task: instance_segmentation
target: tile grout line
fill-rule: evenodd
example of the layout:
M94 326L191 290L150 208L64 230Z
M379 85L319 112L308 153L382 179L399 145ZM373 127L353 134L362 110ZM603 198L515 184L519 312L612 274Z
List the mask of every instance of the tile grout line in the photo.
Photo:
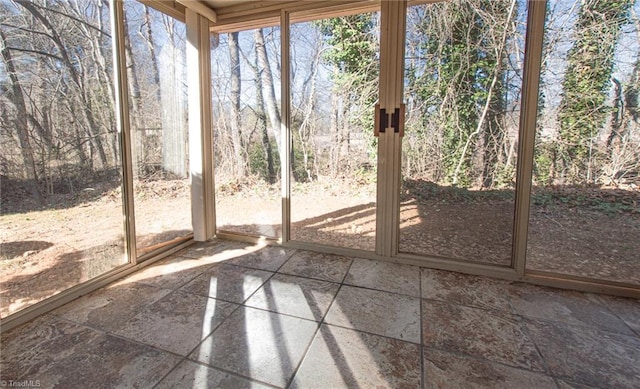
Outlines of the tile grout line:
M94 327L88 324L80 323L71 320L63 317L53 316L64 322L82 327L83 327L101 334L100 336L109 336L139 346L158 352L163 355L179 357L177 363L168 369L167 373L162 376L153 386L153 388L157 387L164 379L184 361L188 360L188 354L186 356L167 350L124 336L112 331L106 331L102 329Z
M182 361L185 357L176 353L159 348L155 346L146 344L136 340L128 338L113 332L94 327L88 324L75 322L75 321L62 317L46 313L40 317L48 317L56 319L63 323L70 324L96 332L98 337L110 337L121 340L128 343L158 352L159 353L164 356L175 356L179 358L177 363L169 369L169 372L173 371ZM169 373L166 373L154 386L155 388ZM47 372L54 367L53 366L41 371L41 375ZM88 349L84 347L80 354L81 355L86 354ZM70 358L74 355L70 355L62 359Z
M227 303L231 303L237 306L209 332L204 338L199 341L195 347L188 352L186 358L197 350L205 341L207 339L212 336L215 331L241 308L247 308L245 304L247 300L251 298L254 294L268 282L276 273L270 273L272 274L245 299L241 303L233 302L213 297L200 295L192 293L194 295ZM188 292L181 292L184 293L190 293Z
M550 368L546 359L541 351L539 346L535 340L531 335L531 332L528 327L526 322L526 318L521 315L516 311L518 313L514 314L517 319L522 329L523 333L533 345L541 360L546 371L544 373L545 375L553 378L553 373ZM513 305L510 296L509 301L510 305ZM555 378L554 381L555 384Z
M193 293L192 294L197 296L206 297L206 298L237 305L235 309L232 311L223 319L202 339L198 342L196 346L187 353L186 356L182 356L184 360L195 362L208 367L231 373L242 378L262 383L252 378L228 371L225 369L203 363L197 360L190 359L189 356L195 352L207 339L213 336L214 332L228 320L233 315L240 309L247 308L254 308L245 305L248 300L270 280L276 275L277 270L274 272L262 269L259 269L228 263L228 265L244 269L257 270L265 271L271 273L267 279L259 286L246 298L240 303L212 297L208 296L204 296ZM217 262L208 267L206 270L196 276L191 280L182 285L183 286L190 282L215 266L221 264L225 264L225 262ZM292 253L287 258L278 268L278 270L292 257L297 250L294 249ZM188 292L182 291L182 293L190 293ZM162 378L164 379L170 372ZM270 383L269 386L273 386Z
M420 299L431 304L440 304L450 306L455 306L464 308L468 309L479 310L489 313L495 314L515 316L519 317L520 315L517 311L513 310L510 311L508 310L486 307L482 307L474 305L470 305L466 304L447 301L433 298L424 297Z
M618 314L616 310L612 309L610 304L606 301L604 297L598 295L594 295L595 299L595 303L603 307L612 314L618 319L629 329L631 334L639 339L640 339L640 329L636 330L630 326L628 322ZM633 299L637 302L640 303L640 299ZM616 298L620 298L622 297L617 297L613 296Z
M341 329L373 336L394 341L399 342L407 343L412 345L421 346L420 341L416 342L410 341L405 339L401 339L386 335L383 335L363 330L350 327L346 327L342 325L322 322L324 325Z
M171 373L177 369L177 367L181 365L187 358L183 356L182 356L180 360L161 377L152 387L152 389L154 389L158 387Z
M332 300L323 316L318 324L316 329L309 343L306 348L300 361L294 370L290 378L287 383L284 387L289 389L293 382L300 368L306 359L313 344L319 336L322 326L325 322L326 317L330 311L333 306L342 287L346 278L350 271L354 261L354 257L349 257L350 259L349 267L347 269L340 283Z
M170 372L163 376L163 378L152 388L157 388L162 382L173 371L184 361L193 363L209 369L220 371L226 374L234 376L250 382L254 382L263 385L276 389L281 388L277 386L254 378L248 377L221 367L213 366L196 360L192 360L186 357L184 357L174 368L170 369Z

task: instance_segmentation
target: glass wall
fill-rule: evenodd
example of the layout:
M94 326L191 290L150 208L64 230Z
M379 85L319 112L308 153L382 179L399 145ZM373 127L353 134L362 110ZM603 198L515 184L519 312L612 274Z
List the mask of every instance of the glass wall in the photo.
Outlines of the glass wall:
M442 2L408 7L407 16L405 56L404 97L406 104L406 127L402 151L402 176L399 248L401 252L509 266L511 262L518 136L527 9L524 1L463 0Z
M373 251L375 247L376 205L377 141L373 134L373 108L378 98L380 17L378 12L358 14L291 25L290 52L291 127L292 137L291 172L291 239L301 241Z
M212 90L217 226L218 230L264 237L276 238L281 236L281 183L280 153L281 147L280 68L280 27L266 27L259 29L219 34L213 37L212 54Z
M0 316L4 318L46 298L105 273L126 262L124 252L120 149L115 116L112 71L112 51L109 9L100 1L82 1L82 8L74 1L40 2L20 2L0 1L0 147L0 210Z
M192 232L191 213L187 124L187 92L185 62L186 58L186 25L176 20L134 0L128 0L124 2L125 8L125 52L127 67L133 164L136 243L138 256L148 253L175 239L187 236Z
M0 2L0 312L2 318L128 263L124 255L121 143L116 128L110 13L103 0ZM461 0L411 6L407 10L405 76L406 127L403 141L399 247L401 252L506 266L510 265L524 41L527 14L526 1ZM640 286L640 107L640 0L607 1L549 0L544 31L536 31L544 41L526 270ZM291 238L297 241L369 250L375 246L377 144L373 134L373 110L378 91L380 26L378 12L291 24ZM281 154L280 28L268 27L255 30L225 33L212 37L213 118L217 224L220 230L276 238L281 237ZM125 45L131 124L137 252L142 255L191 233L186 121L185 25L134 0L125 0Z
M573 0L553 0L548 3L544 45L532 196L527 257L527 269L640 285L640 115L638 98L640 89L640 1L588 2Z

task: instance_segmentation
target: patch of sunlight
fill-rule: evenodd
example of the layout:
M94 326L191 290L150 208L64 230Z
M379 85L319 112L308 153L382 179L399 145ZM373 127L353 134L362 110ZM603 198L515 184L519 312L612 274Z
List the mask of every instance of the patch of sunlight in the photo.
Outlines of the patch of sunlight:
M252 377L261 376L261 368L263 367L265 358L274 358L278 363L278 374L282 377L284 374L282 363L284 356L280 355L263 355L268 350L278 350L278 334L276 333L270 320L252 320L251 314L246 316L245 325L245 335L247 339L247 354L248 352L247 365ZM274 365L274 369L277 367Z
M207 299L207 304L205 310L201 334L201 339L203 339L209 335L212 331L212 325L216 307L217 300L213 299ZM194 374L193 389L207 389L208 375L208 367L199 364ZM198 360L204 360L212 349L211 344L212 339L210 336L201 346L199 350ZM215 287L214 283L212 278L212 282L210 285L210 289Z
M308 300L300 286L294 283L278 281L275 280L270 283L272 289L270 292L275 307L267 307L267 309L279 312L290 312L295 305L295 316L309 318L315 318L314 312L309 304L302 304L302 302ZM278 298L278 296L285 296L282 298Z
M333 364L332 368L336 370L333 374L340 377L344 381L344 376L342 372L346 369L339 366L345 363L347 367L346 371L353 372L357 372L362 371L363 367L370 366L378 366L378 363L373 356L369 347L360 337L358 332L353 331L353 336L349 338L349 342L335 342L335 336L333 335L331 326L326 327L330 334L322 332L323 339L328 348L331 343L336 343L340 356L357 356L357 358L347 357L340 358L341 360L337 361ZM355 387L365 387L367 382L383 382L387 380L383 375L382 377L379 369L368 369L368 374L377 376L380 380L365 379L364 382L357 382ZM357 374L352 377L358 381Z
M113 286L118 286L130 283L137 282L156 277L160 277L187 270L203 266L209 264L197 259L189 259L178 257L166 262L164 260L135 272L126 278L112 285Z
M178 257L164 260L135 272L126 278L112 285L113 286L118 286L157 277L168 275L175 273L209 265L213 263L223 262L237 257L255 252L266 246L266 242L259 242L257 244L243 248L224 250L219 253L194 259L195 258Z
M258 276L248 275L243 275L243 283L242 287L243 293L242 299L244 300L248 298L256 289L256 285L262 285L265 280Z
M272 237L277 235L275 229L273 225L273 222L269 221L267 216L263 214L263 215L259 216L258 218L258 222L256 223L258 227L258 234L264 237L265 236L270 236Z

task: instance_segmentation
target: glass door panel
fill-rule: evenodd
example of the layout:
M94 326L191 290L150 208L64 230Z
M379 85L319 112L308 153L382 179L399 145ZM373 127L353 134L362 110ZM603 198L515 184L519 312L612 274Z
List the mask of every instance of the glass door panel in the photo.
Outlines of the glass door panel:
M402 152L402 175L399 248L401 252L509 266L511 261L519 116L526 17L526 1L463 0L442 2L408 7L406 32L405 79L406 124Z
M3 90L0 94L0 249L0 315L3 319L32 305L125 264L121 179L122 175L121 152L116 125L112 85L113 51L110 28L110 9L99 2L84 2L81 6L71 1L50 2L3 2L0 18L3 24L0 34L0 78Z
M375 247L377 151L377 140L373 135L373 108L378 98L380 13L376 12L292 24L290 43L291 130L292 134L291 173L291 239L301 241L373 251Z
M187 99L185 66L186 50L186 25L137 1L128 0L124 2L125 8L125 50L129 88L129 100L131 123L134 187L136 243L138 257L148 253L176 239L187 236L192 232L190 212L190 193L187 134Z
M550 1L548 5L544 44L535 156L527 257L527 269L640 285L640 179L640 122L638 92L640 88L640 39L638 33L640 9L640 1L610 2Z
M251 30L219 34L214 40L212 51L212 88L214 135L214 153L217 229L222 232L229 232L274 238L281 237L281 180L280 158L281 142L280 75L280 27L269 27Z

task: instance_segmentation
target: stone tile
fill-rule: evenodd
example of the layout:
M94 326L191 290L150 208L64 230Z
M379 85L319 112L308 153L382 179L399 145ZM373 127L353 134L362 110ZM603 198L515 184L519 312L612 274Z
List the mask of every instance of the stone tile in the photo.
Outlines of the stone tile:
M520 315L534 319L548 320L568 324L590 326L625 334L632 334L630 328L617 316L604 305L591 296L580 292L562 290L527 284L513 284L509 291L513 306Z
M321 320L329 308L339 288L339 284L323 281L280 274L276 274L263 285L245 304L249 306L317 321Z
M283 265L279 272L282 273L304 277L317 279L334 282L342 282L351 265L352 259L342 256L304 251L298 251Z
M293 388L419 388L421 380L420 346L416 344L327 325L322 325L292 383Z
M98 290L80 298L54 311L53 314L78 323L88 325L108 332L116 330L125 322L146 307L169 293L170 289L163 289L141 284L132 283L128 284L115 284Z
M617 297L612 296L598 295L597 299L612 311L619 317L640 337L640 300L636 299Z
M213 265L202 260L185 257L174 257L172 256L159 261L134 273L117 284L123 284L135 282L167 289L176 289L188 282L211 267Z
M176 291L151 305L127 322L116 333L122 336L156 347L186 356L226 318L236 309L238 305L214 299Z
M592 328L564 324L527 320L526 324L533 339L554 376L578 384L607 388L637 388L640 380L640 340L636 337L613 333Z
M534 345L525 332L523 323L515 316L507 313L423 300L422 311L423 344L428 347L482 358L512 366L539 372L545 372L544 364Z
M56 364L39 376L42 388L76 388L80 387L89 388L132 388L153 387L171 369L180 362L180 358L171 354L106 334L96 341L89 347L64 359L58 359Z
M552 378L543 374L531 372L480 359L433 349L425 348L423 352L424 360L424 376L425 388L503 388L507 389L516 388L556 388L556 384Z
M1 334L0 341L1 345L0 360L0 379L5 380L39 379L42 372L54 366L62 359L82 352L91 344L101 337L103 333L72 323L60 319L54 316L44 315L28 323Z
M295 249L286 248L275 246L265 246L256 249L245 254L239 255L229 260L228 263L240 266L270 271L274 272L280 268L296 251Z
M207 364L273 385L284 387L290 380L311 341L318 326L315 322L247 307L242 307L237 310L226 320L191 354L190 358Z
M357 286L397 293L416 297L420 297L420 268L415 266L406 265L383 261L363 259L354 259L353 263L343 283Z
M348 286L343 286L338 293L335 301L325 319L326 323L336 325L416 343L420 343L420 299L411 297L379 291Z
M181 256L202 260L208 263L216 263L229 260L237 256L245 254L253 245L249 243L225 240L219 240L215 239L207 242L198 242L179 252Z
M493 309L505 311L513 313L509 300L507 290L508 282L502 280L431 269L422 269L422 297L451 303L487 309Z
M596 389L596 387L588 385L578 384L563 380L556 379L558 389Z
M220 264L213 267L184 286L179 290L200 295L237 303L242 303L273 275L273 273L255 269L251 269L237 266Z
M196 363L188 360L184 360L166 377L161 382L155 389L162 389L203 388L228 388L241 389L248 388L253 389L272 388L266 385L207 366Z

